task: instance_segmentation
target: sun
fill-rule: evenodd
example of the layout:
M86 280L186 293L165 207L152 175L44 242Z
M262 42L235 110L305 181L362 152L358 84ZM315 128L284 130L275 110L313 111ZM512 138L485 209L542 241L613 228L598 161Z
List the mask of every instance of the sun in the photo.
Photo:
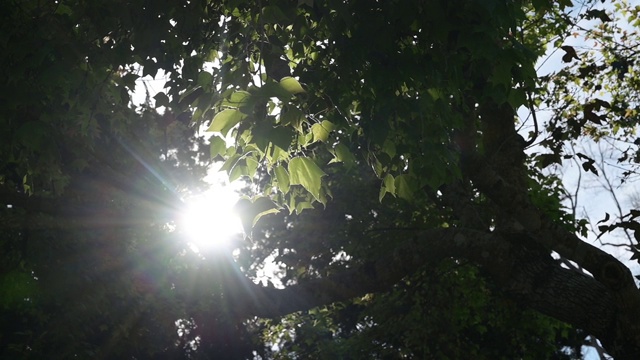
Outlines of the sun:
M191 246L195 247L197 251L203 251L222 248L226 248L233 237L242 232L242 226L240 220L233 210L233 208L239 197L231 190L223 188L213 189L204 194L185 200L186 207L181 216L181 227L186 235Z

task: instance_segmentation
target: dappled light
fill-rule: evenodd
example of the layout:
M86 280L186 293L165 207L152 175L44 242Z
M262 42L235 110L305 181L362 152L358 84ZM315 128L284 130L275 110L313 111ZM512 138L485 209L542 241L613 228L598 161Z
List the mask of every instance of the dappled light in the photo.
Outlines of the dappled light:
M617 360L640 360L640 295L636 282L640 261L640 202L632 195L640 180L640 6L624 0L448 0L152 1L0 0L0 321L0 359L241 359L549 359L584 360L585 348Z

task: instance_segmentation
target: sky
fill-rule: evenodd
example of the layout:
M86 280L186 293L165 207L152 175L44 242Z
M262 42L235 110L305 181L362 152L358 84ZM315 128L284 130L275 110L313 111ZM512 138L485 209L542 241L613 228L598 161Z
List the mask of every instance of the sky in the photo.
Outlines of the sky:
M638 194L636 189L637 185L632 183L622 184L616 181L622 171L614 166L605 166L600 172L600 176L582 170L579 163L569 160L565 160L561 168L563 182L567 190L575 195L576 218L586 218L594 225L608 213L614 218L620 213L618 205L624 215L633 205L629 200L634 194ZM545 75L559 70L568 65L562 62L561 58L564 52L550 47L547 56L543 57L537 67L538 75ZM629 262L629 253L621 248L609 246L601 246L595 233L589 233L588 237L584 240L605 250L615 256L629 267L634 275L640 273L640 267L637 262ZM606 144L586 140L579 143L575 149L569 149L574 152L581 151L588 155L597 154L606 148ZM587 49L597 47L594 43L587 43L579 37L568 37L563 44L573 46L579 53ZM620 232L604 234L601 240L609 242L628 242ZM601 358L593 347L583 347L586 360L596 360ZM613 12L610 3L597 3L596 8L604 9L608 12ZM587 21L583 20L579 24L586 28L591 28L598 20ZM549 117L548 113L538 112L538 119L542 124ZM527 151L542 153L549 152L539 147L532 147ZM529 116L527 130L523 132L528 133L532 121ZM612 192L606 191L605 187L611 187L615 192L616 198ZM526 118L527 111L520 111L522 118ZM606 100L608 94L602 93L600 98ZM616 159L610 159L609 164L616 164ZM568 202L564 202L568 207L573 206ZM607 184L606 178L610 179L610 184Z

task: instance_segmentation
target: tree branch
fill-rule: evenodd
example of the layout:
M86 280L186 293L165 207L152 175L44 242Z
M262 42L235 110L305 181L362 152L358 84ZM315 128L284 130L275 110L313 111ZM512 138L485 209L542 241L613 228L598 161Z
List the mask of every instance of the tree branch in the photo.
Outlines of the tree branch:
M555 251L563 257L573 260L592 274L595 280L608 289L613 300L610 305L616 308L615 320L607 331L598 336L595 331L600 329L587 329L601 338L608 351L624 359L640 358L640 293L636 287L632 274L626 266L606 252L581 240L578 236L557 224L534 205L530 197L523 148L518 148L515 140L517 135L513 126L513 110L507 105L498 106L490 103L482 106L481 118L484 126L483 130L486 155L481 157L474 149L462 154L462 170L472 181L476 187L514 220L514 230L527 233L533 241L548 252ZM588 288L569 296L577 297L592 293ZM556 318L562 319L559 313Z
M453 257L468 259L479 265L483 271L499 283L508 295L516 299L524 305L583 329L603 339L610 335L609 331L616 323L613 293L592 277L564 268L541 248L521 234L506 235L470 230L448 228L423 231L408 239L391 254L373 262L319 279L310 280L281 289L262 287L243 277L238 285L238 278L231 282L226 291L233 303L244 315L271 318L376 292L387 291L401 279L425 267L435 268L443 259ZM522 247L523 242L529 247Z

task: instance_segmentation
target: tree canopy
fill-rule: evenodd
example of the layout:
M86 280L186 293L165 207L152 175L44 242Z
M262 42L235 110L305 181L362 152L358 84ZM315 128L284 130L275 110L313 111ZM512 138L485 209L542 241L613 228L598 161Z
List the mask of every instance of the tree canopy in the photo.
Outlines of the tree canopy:
M619 359L640 359L640 294L630 267L640 259L640 210L628 186L637 180L640 141L637 135L640 7L625 1L416 0L184 1L115 0L109 2L62 0L52 2L8 0L0 4L0 71L5 80L0 91L0 354L3 358L196 359L382 358L581 359L583 344ZM221 251L193 251L178 218L185 210L184 197L207 189L203 179L214 162L232 180L246 185L238 205L246 234ZM579 211L588 180L596 182L618 205L594 214ZM165 88L146 91L146 101L132 101L146 81L161 75ZM269 280L259 274L275 268Z

